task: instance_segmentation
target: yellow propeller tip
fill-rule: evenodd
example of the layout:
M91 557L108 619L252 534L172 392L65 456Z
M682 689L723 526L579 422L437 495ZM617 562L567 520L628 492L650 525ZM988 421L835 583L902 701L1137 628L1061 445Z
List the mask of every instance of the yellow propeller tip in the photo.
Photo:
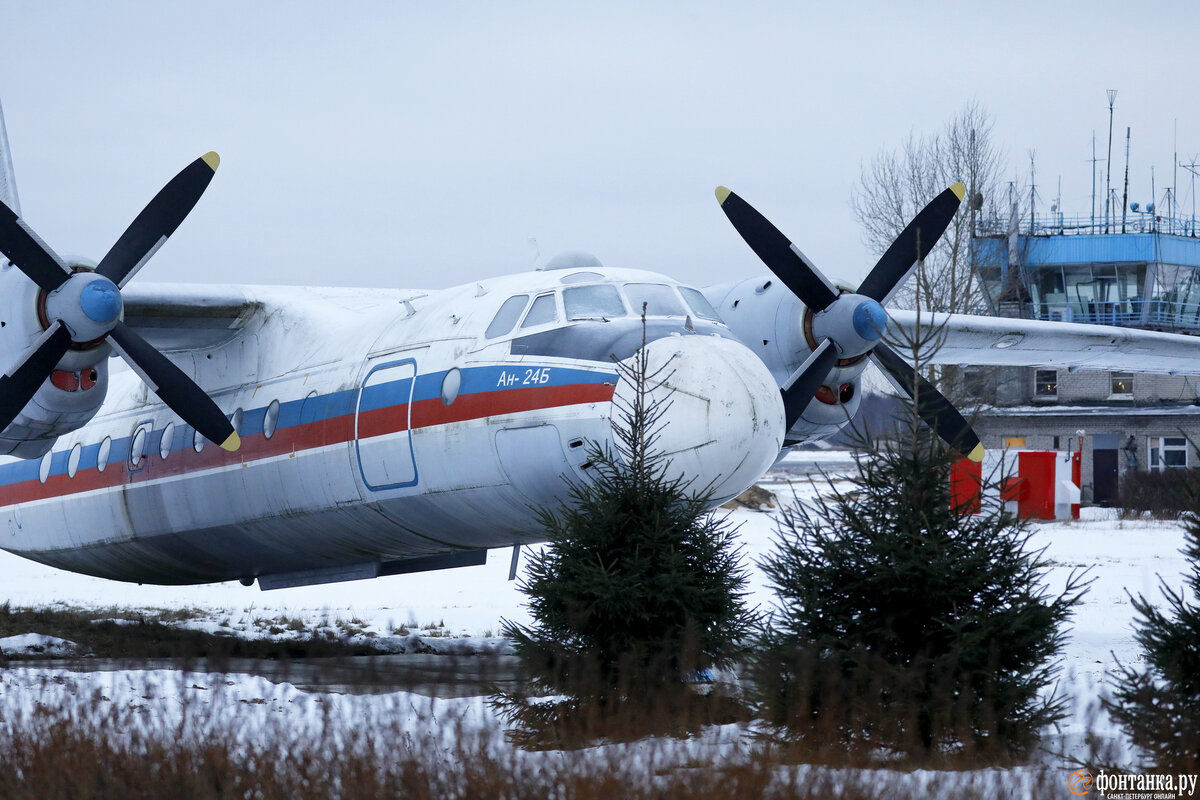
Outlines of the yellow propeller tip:
M981 443L976 445L967 457L971 461L978 463L982 461L985 453L985 449Z
M219 166L220 158L218 154L214 151L210 151L200 158L215 172Z
M956 195L960 202L965 198L966 188L962 182L957 182L948 188Z
M731 193L731 191L726 187L724 185L716 187L715 194L719 204L723 205L726 200Z
M240 437L235 430L224 442L220 443L221 448L229 452L235 452L240 448L241 442Z

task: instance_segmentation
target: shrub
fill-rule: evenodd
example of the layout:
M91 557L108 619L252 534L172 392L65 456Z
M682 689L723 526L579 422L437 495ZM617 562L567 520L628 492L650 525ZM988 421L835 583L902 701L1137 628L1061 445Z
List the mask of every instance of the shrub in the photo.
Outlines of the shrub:
M1200 772L1200 515L1200 481L1193 470L1182 473L1188 479L1184 492L1189 510L1184 516L1185 546L1182 551L1190 561L1191 571L1185 580L1186 588L1176 591L1159 577L1165 608L1161 609L1141 595L1130 599L1137 614L1135 621L1135 638L1146 655L1145 669L1120 665L1115 675L1113 697L1106 705L1114 718L1123 726L1133 742L1144 752L1148 770L1190 773Z
M654 705L658 719L687 705L685 679L711 667L726 665L741 653L754 621L743 600L747 577L728 520L707 514L710 498L680 478L668 477L669 464L653 449L668 400L649 396L667 378L648 373L643 350L617 368L634 389L627 407L618 407L613 426L616 449L590 445L591 480L571 483L568 503L539 513L548 545L530 559L519 588L526 596L534 622L529 627L506 621L503 628L537 690L571 696L572 700L551 708L511 695L498 700L511 716L543 729L558 715L587 716L587 709L621 707L626 717L637 716L631 705Z
M1140 515L1147 512L1158 518L1177 518L1179 514L1188 508L1189 500L1188 486L1200 481L1200 470L1186 469L1170 469L1158 471L1126 471L1121 477L1119 502L1126 515Z
M858 760L889 752L923 759L965 755L1005 760L1026 753L1041 727L1062 717L1065 699L1047 690L1060 668L1052 662L1064 645L1062 627L1086 587L1082 575L1074 572L1062 594L1052 595L1041 585L1048 566L1040 551L1031 551L1027 524L995 507L976 515L951 506L950 473L957 455L915 420L895 442L864 442L848 489L830 482L828 494L783 515L775 550L760 563L779 596L751 670L763 716L779 738L818 747L822 756Z

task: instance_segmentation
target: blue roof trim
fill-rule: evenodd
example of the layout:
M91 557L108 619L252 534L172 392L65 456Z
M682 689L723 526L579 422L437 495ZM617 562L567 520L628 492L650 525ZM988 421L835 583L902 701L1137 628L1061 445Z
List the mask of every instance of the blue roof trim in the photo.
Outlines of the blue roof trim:
M1095 263L1160 263L1200 267L1200 239L1166 234L1144 233L1128 234L1089 234L1030 237L1026 235L1018 236L1018 246L1021 252L1020 262L1028 266L1056 266ZM977 262L982 266L1007 264L1008 239L1000 237L988 237L974 240Z

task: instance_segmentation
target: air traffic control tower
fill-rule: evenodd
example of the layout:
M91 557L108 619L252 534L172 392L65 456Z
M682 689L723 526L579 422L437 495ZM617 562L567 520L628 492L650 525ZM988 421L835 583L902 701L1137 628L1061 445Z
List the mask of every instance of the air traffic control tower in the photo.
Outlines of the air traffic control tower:
M1158 216L1152 204L1144 209L1133 203L1124 219L1029 219L977 224L971 257L992 315L1142 328L1200 336L1200 232L1194 219ZM987 406L977 428L985 445L1073 451L1083 442L1083 502L1115 506L1119 499L1120 476L1128 470L1154 470L1200 466L1200 455L1187 441L1200 441L1200 381L1180 376L1020 368L998 374L978 371L968 384Z

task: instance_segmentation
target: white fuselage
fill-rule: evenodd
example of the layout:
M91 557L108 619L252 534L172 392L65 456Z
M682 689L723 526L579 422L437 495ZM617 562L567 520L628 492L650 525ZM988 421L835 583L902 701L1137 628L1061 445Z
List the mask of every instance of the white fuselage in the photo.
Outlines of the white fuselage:
M631 307L629 285L669 287L674 302L685 308L674 282L653 273L607 269L569 284L563 272L531 273L423 295L396 291L245 288L248 302L263 305L238 332L219 345L170 353L233 419L243 447L231 454L198 437L130 372L112 373L106 401L88 425L60 437L44 459L0 459L0 547L55 566L120 580L157 583L189 583L258 578L263 585L343 579L452 565L437 560L543 538L534 508L552 507L565 496L566 480L585 480L590 448L612 444L613 395L621 381L617 364L641 347L642 323ZM672 367L679 404L670 423L693 438L672 443L669 456L701 486L713 482L713 500L720 503L752 483L779 453L783 434L776 384L764 366L717 320L703 320L690 313L647 315L650 346ZM587 281L623 287L625 315L568 319L562 291ZM552 296L552 319L539 322L529 309L517 328L489 337L487 332L507 298Z

